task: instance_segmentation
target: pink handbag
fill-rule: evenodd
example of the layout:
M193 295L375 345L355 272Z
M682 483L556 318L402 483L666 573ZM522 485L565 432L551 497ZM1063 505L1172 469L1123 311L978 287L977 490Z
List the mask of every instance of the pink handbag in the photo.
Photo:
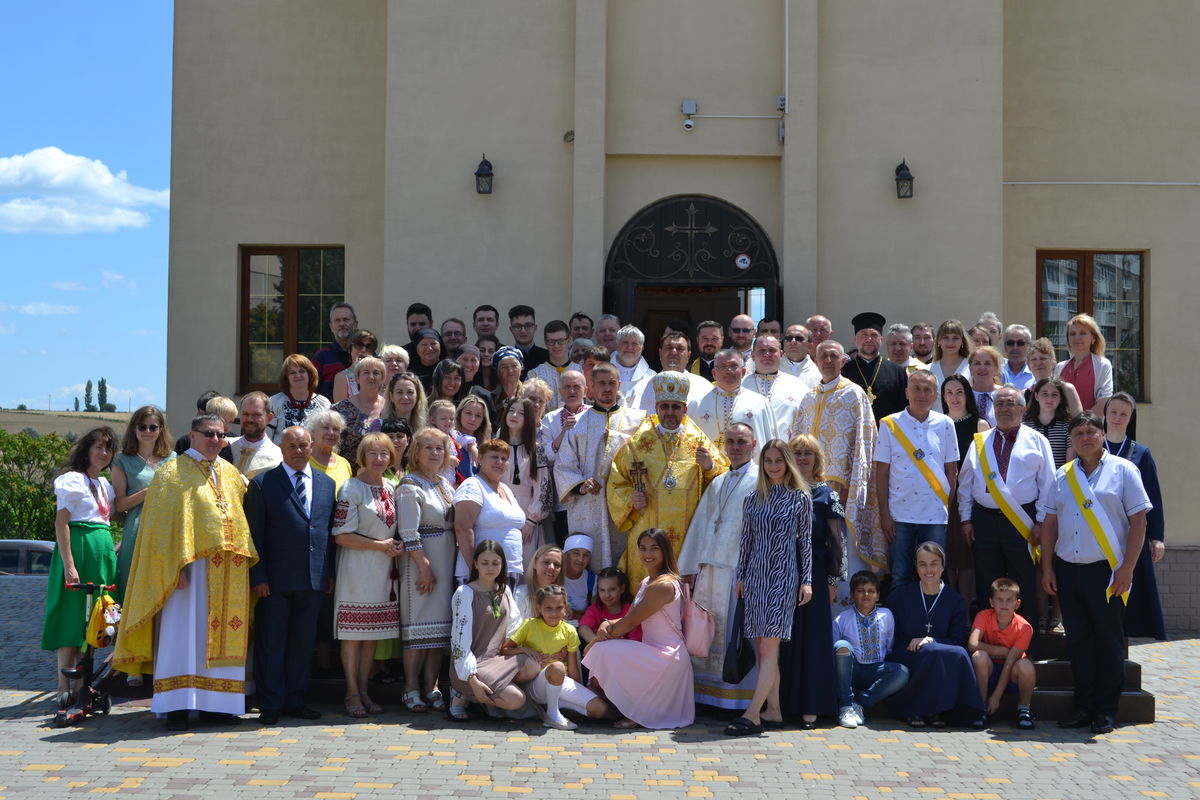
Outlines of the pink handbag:
M715 635L715 619L712 613L700 606L693 599L687 582L680 581L682 596L681 610L682 636L689 654L698 657L706 657L710 654L711 645Z

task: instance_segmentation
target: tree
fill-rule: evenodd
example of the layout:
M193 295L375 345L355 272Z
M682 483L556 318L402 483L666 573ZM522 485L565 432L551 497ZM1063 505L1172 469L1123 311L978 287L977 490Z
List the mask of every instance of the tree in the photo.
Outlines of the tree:
M28 429L16 434L0 431L0 529L6 537L53 540L54 536L53 526L56 509L53 480L61 464L65 461L70 443L55 433L33 437Z
M98 395L99 411L107 413L111 413L117 410L115 404L108 403L108 391L106 379L101 376L98 386Z
M96 406L93 402L93 383L89 378L85 385L84 398L85 410L89 412L94 412L98 410Z
M77 395L74 400L74 411L77 412L80 410L80 400Z

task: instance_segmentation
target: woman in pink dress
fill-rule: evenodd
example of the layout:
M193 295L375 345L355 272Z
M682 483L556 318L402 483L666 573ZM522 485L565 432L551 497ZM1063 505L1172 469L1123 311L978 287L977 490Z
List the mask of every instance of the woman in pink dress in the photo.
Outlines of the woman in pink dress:
M583 661L602 693L625 717L613 724L619 728L644 727L654 729L672 729L690 725L694 722L695 708L692 664L682 637L681 617L682 597L676 560L666 534L662 529L652 528L642 532L637 541L639 558L649 574L643 581L629 613L621 619L603 621L596 631L596 637L588 647ZM642 631L641 642L620 638L639 625Z
M1074 386L1080 398L1083 408L1103 416L1105 402L1114 392L1112 363L1104 356L1106 345L1105 339L1096 321L1088 314L1077 314L1067 322L1067 341L1070 358L1057 364L1055 374L1064 381Z

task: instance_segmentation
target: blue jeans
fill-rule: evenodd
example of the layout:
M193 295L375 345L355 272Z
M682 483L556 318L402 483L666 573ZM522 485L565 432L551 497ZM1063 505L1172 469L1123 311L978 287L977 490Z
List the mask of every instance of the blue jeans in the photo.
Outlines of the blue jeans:
M896 536L889 546L889 564L892 575L892 589L914 582L916 578L914 561L917 546L927 541L934 541L945 551L947 544L947 524L910 523L894 521Z
M856 660L849 641L839 640L834 644L837 680L838 708L848 706L855 701L855 690L857 690L857 703L866 708L891 696L903 689L909 678L908 668L903 665L891 662L861 663ZM836 654L841 649L850 650L848 654Z

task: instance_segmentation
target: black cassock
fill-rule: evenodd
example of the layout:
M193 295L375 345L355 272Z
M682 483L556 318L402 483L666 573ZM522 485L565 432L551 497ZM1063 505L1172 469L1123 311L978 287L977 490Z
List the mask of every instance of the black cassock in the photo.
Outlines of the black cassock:
M852 358L843 366L841 374L862 388L871 399L873 412L876 422L891 414L904 410L908 404L905 392L907 384L907 374L906 369L881 356L875 360L868 362L856 356Z

